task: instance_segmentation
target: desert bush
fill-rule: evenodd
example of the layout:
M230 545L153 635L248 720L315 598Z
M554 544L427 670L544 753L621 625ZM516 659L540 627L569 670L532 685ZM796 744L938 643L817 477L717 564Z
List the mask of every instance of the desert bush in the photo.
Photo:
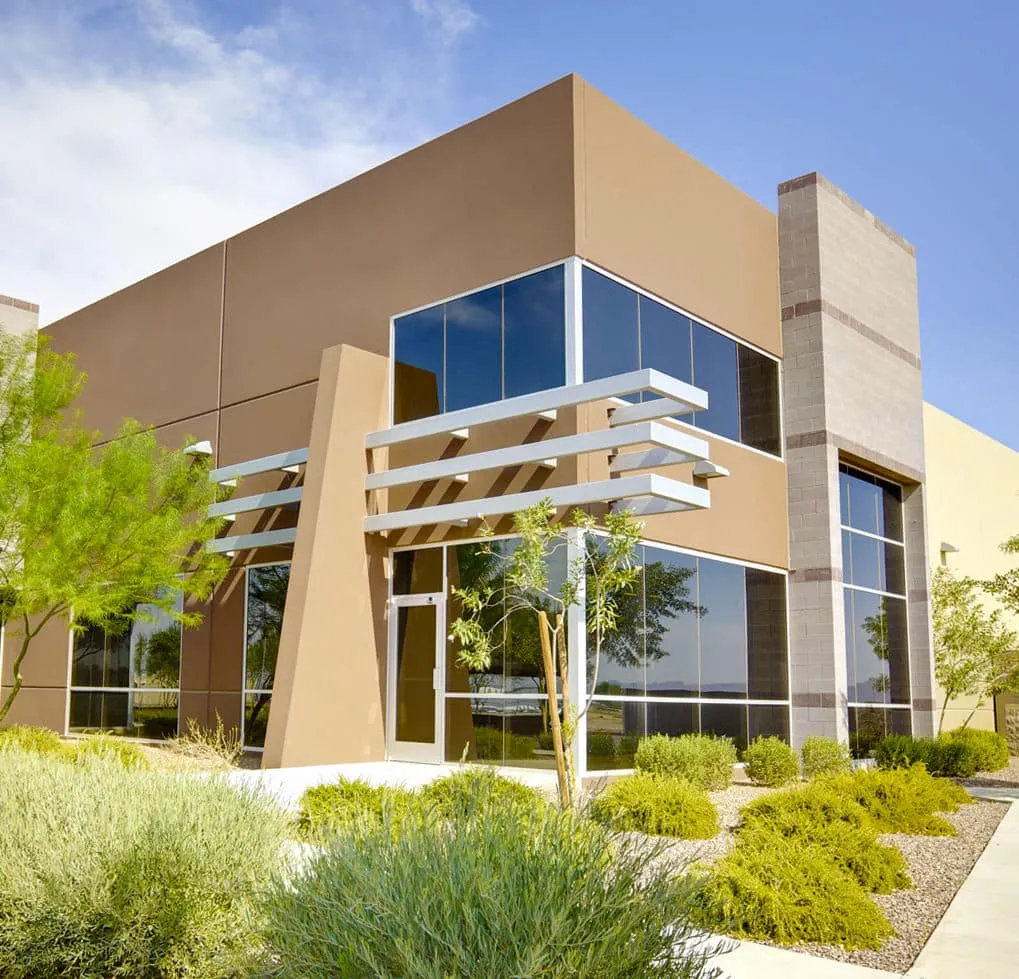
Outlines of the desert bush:
M637 831L657 836L676 837L686 839L710 839L720 831L717 810L705 792L683 779L675 776L657 776L642 771L614 781L591 802L590 813L592 818L616 831Z
M706 977L713 973L705 963L708 947L695 947L685 916L692 894L691 883L647 862L647 850L624 840L614 840L601 828L546 807L536 810L485 810L475 819L453 825L443 820L413 821L397 836L366 823L332 841L301 878L279 882L266 905L268 945L279 979L304 979L309 976L413 977L428 979L462 976L506 977L537 976L553 979L582 976L622 979L629 976Z
M588 756L594 758L611 758L615 756L616 752L615 741L611 735L602 733L588 734Z
M851 756L848 746L842 744L835 739L813 735L805 740L801 750L804 776L809 779L824 775L831 775L850 772L852 768Z
M754 784L776 787L796 780L799 776L799 762L795 751L782 739L772 736L762 736L752 740L743 753L746 774Z
M386 786L373 786L363 780L347 780L342 778L335 782L309 787L300 797L297 827L301 839L318 841L338 832L348 831L364 821L378 827L387 824L394 828L400 826L413 806L414 796L407 790Z
M43 727L16 725L0 729L0 750L11 750L51 756L66 760L72 760L75 756L74 746L63 740L53 730Z
M858 827L873 827L873 821L865 808L845 790L834 785L827 779L820 779L803 786L765 795L744 806L741 812L740 828L764 827L773 829L785 835L792 835L806 828L813 828L819 825L841 822Z
M654 735L640 739L635 756L635 768L656 775L681 776L694 785L707 791L724 789L731 783L734 765L737 759L736 749L731 739L700 734L688 734L677 737Z
M977 771L978 751L971 742L945 735L934 738L916 738L906 735L891 735L876 743L873 755L881 769L906 768L921 762L932 775L951 777L970 777Z
M889 922L853 876L833 860L825 845L800 837L758 831L738 841L736 846L713 866L703 880L695 921L709 931L726 933L743 938L789 944L812 942L854 948L879 948L894 932Z
M142 749L137 743L105 733L96 733L78 740L74 746L75 760L80 764L87 764L96 758L119 764L124 768L141 770L150 768L148 760Z
M225 768L233 767L241 757L243 748L237 726L226 729L221 714L217 710L215 714L216 722L214 726L200 725L194 717L188 717L185 732L168 741L169 747L176 753L203 763Z
M1006 739L994 731L962 728L948 732L946 738L968 745L973 757L976 772L995 772L1007 767L1009 760L1009 747Z
M287 818L272 801L254 791L241 791L216 778L188 779L125 769L101 755L79 768L50 758L7 752L0 770L0 812L4 813L4 844L0 851L0 974L7 979L72 976L76 979L162 979L168 977L199 979L238 975L248 969L261 941L254 895L278 869Z
M475 816L488 810L505 809L537 810L547 805L546 801L535 789L483 767L464 769L429 783L421 789L416 800L420 807L444 819L461 820Z

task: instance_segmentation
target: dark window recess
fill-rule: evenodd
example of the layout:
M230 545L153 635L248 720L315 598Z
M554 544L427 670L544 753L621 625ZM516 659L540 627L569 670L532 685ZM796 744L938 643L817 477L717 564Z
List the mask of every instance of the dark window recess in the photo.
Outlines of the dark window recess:
M740 437L743 443L776 455L781 453L780 435L779 384L778 364L773 360L747 347L739 345L738 350Z
M444 410L443 333L443 307L441 305L394 320L394 423L400 423L440 413Z
M731 738L739 750L745 749L747 742L747 706L740 704L701 704L701 733Z
M502 287L494 287L445 304L445 359L446 373L445 411L452 411L502 400Z
M435 547L396 552L393 556L393 594L400 595L437 593L443 591L443 548Z
M751 741L758 737L765 737L772 736L781 738L785 741L789 741L789 708L785 705L764 706L751 704L748 709L749 717L748 739Z
M563 266L558 266L505 283L503 296L504 322L504 394L507 398L565 385L565 287Z
M788 695L788 652L786 593L786 581L783 575L756 569L746 568L746 580L749 699L786 699Z

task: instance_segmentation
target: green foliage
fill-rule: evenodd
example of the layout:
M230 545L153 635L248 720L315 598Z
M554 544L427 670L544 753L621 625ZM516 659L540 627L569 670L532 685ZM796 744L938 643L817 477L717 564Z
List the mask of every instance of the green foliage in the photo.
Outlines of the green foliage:
M240 791L215 778L187 779L142 771L129 771L100 757L78 768L52 758L6 750L0 765L0 812L4 813L4 844L0 851L0 973L7 979L71 976L81 979L213 979L245 973L259 942L260 921L255 915L254 896L278 869L287 818L270 799L256 793Z
M682 778L673 776L658 776L641 772L614 780L591 804L590 813L592 818L616 831L639 831L650 835L692 839L710 839L717 835L720 829L717 811L705 792Z
M80 739L75 746L76 760L81 764L88 764L97 759L118 764L125 768L140 770L150 768L148 760L139 744L108 734L98 733Z
M969 777L975 774L981 754L975 743L948 735L940 735L935 738L915 738L908 735L889 735L874 746L874 757L881 769L906 768L921 762L932 775L950 777Z
M267 906L269 952L278 965L273 974L281 979L305 979L310 976L407 977L438 979L469 976L621 979L635 976L706 977L716 973L704 963L710 948L695 946L684 915L691 902L691 883L648 864L646 851L624 840L614 840L598 827L545 807L527 813L517 809L484 811L476 818L452 824L442 820L412 821L396 836L368 823L332 840L303 876L278 883Z
M401 827L413 805L413 794L406 790L387 786L373 786L361 779L349 780L340 778L337 782L313 786L305 790L300 800L297 826L301 839L317 841L339 832L349 832L363 823L378 827L385 825L392 829Z
M503 757L503 735L501 731L487 726L475 726L473 734L476 756L479 760L492 760L501 761Z
M600 733L588 734L588 754L593 757L609 759L615 756L616 750L614 738L609 734Z
M954 813L960 806L973 801L965 790L950 780L931 776L921 763L908 768L882 769L856 772L823 780L827 786L857 802L865 809L875 829L879 832L925 835L955 835L955 827L937 813Z
M724 789L731 783L733 768L737 760L737 753L733 742L727 738L703 734L687 734L677 737L654 735L640 739L635 756L635 768L652 774L681 776L696 786L709 791Z
M74 746L60 738L53 730L41 727L16 725L0 729L0 751L22 751L40 755L48 755L64 760L73 760L75 755Z
M1001 608L986 609L979 597L980 583L970 578L956 578L947 566L938 566L933 570L931 590L935 677L945 694L938 727L940 733L948 703L962 696L972 696L978 699L974 711L995 694L1019 688L1019 659L1016 655L1017 636L1003 621ZM987 585L989 590L1007 602L1009 592L1007 575L1001 575ZM1019 536L1014 541L1019 553ZM1019 577L1013 574L1013 582L1019 582Z
M746 774L754 784L777 787L798 779L800 767L796 752L784 741L777 737L769 736L755 738L747 747L743 754Z
M1019 567L995 575L990 581L982 582L981 586L992 595L996 597L1002 604L1014 614L1019 614ZM1007 554L1019 554L1019 533L1004 542L1000 547L1001 551Z
M499 775L490 769L478 767L464 769L429 783L420 790L418 797L423 808L442 818L456 821L473 817L485 811L512 810L532 811L544 808L547 804L538 791L515 780Z
M243 750L237 727L226 728L218 709L215 713L216 722L214 726L207 727L200 724L192 716L187 719L186 731L169 741L169 745L175 753L206 763L212 763L225 768L233 767L242 755Z
M809 942L840 945L848 949L880 947L895 931L855 878L833 858L826 844L800 836L758 831L740 839L734 849L717 862L703 881L696 922L706 929L748 939L769 941L788 945Z
M849 748L832 738L814 735L807 738L801 749L801 754L804 774L809 780L819 776L847 773L853 769Z
M948 732L946 738L966 744L972 754L976 772L995 772L1007 767L1009 760L1009 748L1006 739L995 731L961 728Z

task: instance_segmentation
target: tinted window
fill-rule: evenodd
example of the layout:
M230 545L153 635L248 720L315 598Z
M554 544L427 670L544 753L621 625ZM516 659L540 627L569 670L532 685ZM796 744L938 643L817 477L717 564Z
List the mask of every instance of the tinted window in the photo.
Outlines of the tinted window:
M617 596L617 628L603 637L597 675L594 674L594 656L590 657L589 666L588 688L594 687L597 693L615 696L643 696L645 692L645 669L644 584L642 575L631 590ZM603 538L592 536L588 538L589 558L588 575L591 571L590 564L597 561L603 545Z
M505 398L565 385L565 291L563 266L556 267L508 282L504 286L504 384Z
M639 296L641 367L657 369L678 379L689 382L692 378L691 363L691 321L686 317L644 296Z
M747 744L747 709L746 705L724 704L702 704L701 709L701 729L702 733L731 738L738 749L742 750Z
M644 633L648 696L697 697L699 689L698 640L697 559L691 556L652 547L644 547L645 607Z
M879 595L854 589L846 589L845 594L847 651L852 648L849 676L849 697L851 701L864 703L887 702L889 691L887 629L885 599Z
M786 705L766 706L750 704L748 711L749 718L748 737L751 741L758 737L767 736L774 736L789 741L789 711Z
M435 414L444 410L443 389L444 385L443 362L443 308L441 305L396 319L394 325L394 422L399 423Z
M646 711L645 704L641 702L607 701L594 700L587 715L587 768L593 771L618 768L632 768L634 763L634 756L639 739L645 736Z
M696 413L695 424L711 432L736 440L740 438L736 345L734 341L698 323L693 323L693 383L709 393L709 407L707 411Z
M754 699L785 699L788 695L786 581L783 575L747 567L746 573L749 698Z
M638 330L638 311L637 294L626 287L586 267L583 271L584 377L587 381L635 370L640 367Z
M690 733L697 733L700 729L700 705L694 702L675 701L670 703L654 702L647 703L647 735L664 734L675 736Z
M290 573L290 563L282 563L249 568L247 574L247 607L245 688L251 690L272 690L278 654Z
M398 595L436 593L443 591L443 549L438 547L396 552L393 556L393 594ZM476 549L480 545L465 545Z
M908 635L907 630L907 604L905 599L885 598L888 665L890 680L890 702L908 704L910 699Z
M899 541L903 540L902 513L902 492L900 487L842 465L840 469L840 493L842 501L842 523L850 527Z
M502 287L494 287L448 303L445 307L446 335L445 339L446 365L446 381L445 410L451 411L497 401L502 398L502 338L501 333Z
M744 443L773 454L780 454L779 383L779 374L777 362L745 346L738 345L740 437Z
M698 602L700 617L700 673L701 695L705 697L745 697L747 693L747 652L746 597L743 567L701 558L698 562Z

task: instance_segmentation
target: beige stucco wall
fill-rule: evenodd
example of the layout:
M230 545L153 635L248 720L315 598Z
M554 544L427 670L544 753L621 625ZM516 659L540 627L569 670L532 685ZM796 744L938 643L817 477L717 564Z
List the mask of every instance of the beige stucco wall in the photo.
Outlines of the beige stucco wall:
M1019 531L1019 453L930 404L924 403L929 552L933 563L945 561L955 573L982 579L1015 566L1015 558L1001 552L999 544ZM950 729L964 722L974 704L973 700L958 700L946 711L944 729ZM974 715L971 726L994 729L994 704L988 703ZM941 554L942 542L959 547L958 552ZM1019 617L1012 615L1010 625L1019 632ZM944 697L938 690L938 711L942 705Z

